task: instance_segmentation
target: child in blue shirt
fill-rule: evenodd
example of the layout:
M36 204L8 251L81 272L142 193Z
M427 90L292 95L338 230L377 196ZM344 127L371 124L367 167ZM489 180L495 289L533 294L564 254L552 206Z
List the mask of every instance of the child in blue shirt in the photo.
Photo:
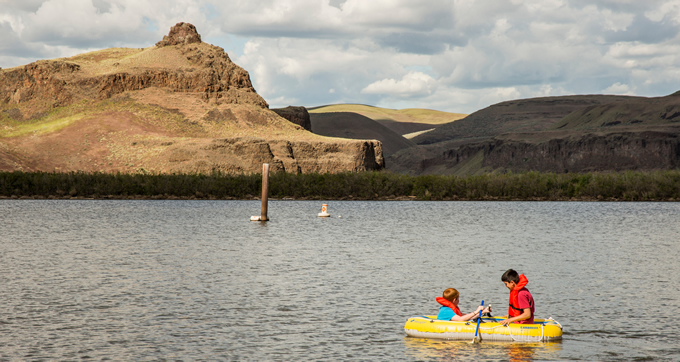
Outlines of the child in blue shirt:
M473 312L463 315L458 307L459 299L459 292L453 288L448 288L443 293L442 297L437 297L436 299L438 303L442 305L436 319L439 320L466 321L474 318L479 315L480 310L484 313L490 313L491 311L490 307L484 308L480 306Z

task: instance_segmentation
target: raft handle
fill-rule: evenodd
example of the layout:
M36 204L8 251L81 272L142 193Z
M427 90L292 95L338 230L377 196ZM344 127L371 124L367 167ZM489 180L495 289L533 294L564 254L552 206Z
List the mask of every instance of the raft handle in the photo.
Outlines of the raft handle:
M555 320L551 317L549 317L548 320L551 320L558 324L561 330L563 330L563 328L561 324L557 321Z

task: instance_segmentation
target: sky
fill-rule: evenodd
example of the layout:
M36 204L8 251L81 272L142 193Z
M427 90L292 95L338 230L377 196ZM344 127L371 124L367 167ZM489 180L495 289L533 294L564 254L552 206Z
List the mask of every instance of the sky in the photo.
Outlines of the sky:
M339 103L359 103L391 108L426 108L452 112L470 113L501 101L523 98L577 94L618 94L646 96L664 96L680 90L680 0L308 0L0 0L0 67L7 68L26 64L41 59L52 59L110 47L149 47L163 38L173 24L184 21L194 24L204 41L224 48L234 62L249 71L255 90L274 108L290 105L316 106Z

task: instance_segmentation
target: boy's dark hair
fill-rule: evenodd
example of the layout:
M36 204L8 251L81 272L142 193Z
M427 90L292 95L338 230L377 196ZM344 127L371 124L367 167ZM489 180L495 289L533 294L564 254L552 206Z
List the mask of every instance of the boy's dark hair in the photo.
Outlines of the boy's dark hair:
M518 273L514 270L513 269L509 269L502 275L501 280L504 282L511 282L518 283L519 281L519 277Z

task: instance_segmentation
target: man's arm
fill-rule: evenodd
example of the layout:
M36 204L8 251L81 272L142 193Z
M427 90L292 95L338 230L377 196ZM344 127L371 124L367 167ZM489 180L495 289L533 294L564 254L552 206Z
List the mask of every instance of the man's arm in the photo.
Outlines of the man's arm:
M525 320L530 318L531 316L531 309L529 308L524 308L522 313L518 316L503 320L499 322L502 325L506 325L513 322Z

